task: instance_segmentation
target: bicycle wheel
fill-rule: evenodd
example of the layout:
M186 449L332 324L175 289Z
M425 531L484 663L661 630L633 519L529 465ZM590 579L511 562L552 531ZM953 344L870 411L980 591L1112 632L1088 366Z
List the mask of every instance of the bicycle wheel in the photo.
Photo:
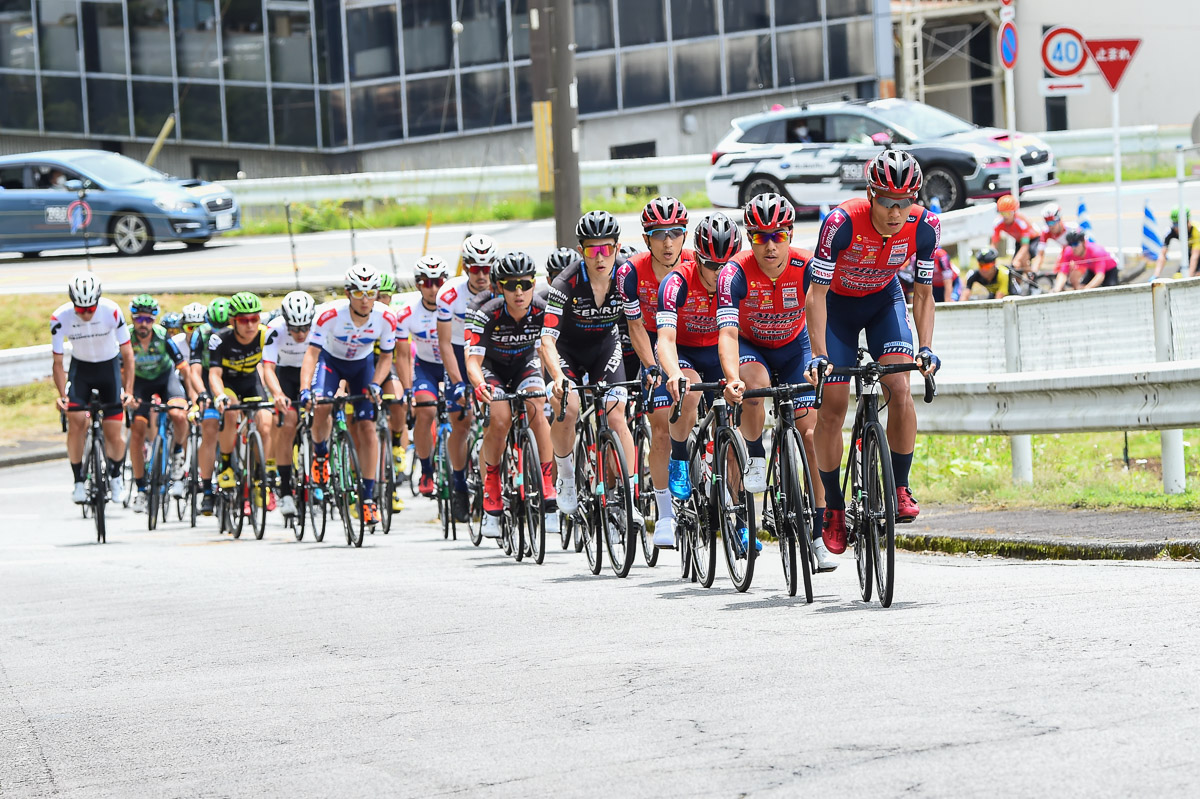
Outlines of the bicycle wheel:
M156 439L155 444L151 451L152 455L151 459L144 463L144 478L148 481L146 510L148 530L152 531L156 529L160 511L160 506L163 500L161 491L162 485L161 464L163 453L162 442Z
M894 585L895 535L894 531L896 490L885 432L881 424L875 421L865 428L863 440L864 454L866 507L863 514L865 526L868 532L879 602L884 607L889 607L892 601Z
M407 480L410 493L413 498L419 496L418 481L421 474L421 469L419 459L415 454L415 450L410 444L409 463L409 467L407 475Z
M616 576L623 578L627 576L637 552L636 531L633 526L633 513L634 499L625 454L614 431L605 430L600 433L597 449L597 459L598 473L595 485L601 493L599 499L601 524L599 528L608 552L610 567Z
M546 545L545 538L545 524L541 464L535 439L530 431L526 430L520 434L521 470L522 476L521 489L523 518L526 538L532 559L539 565L544 562Z
M469 456L466 467L466 477L468 488L468 505L469 509L467 525L468 534L473 542L477 537L482 538L481 529L483 514L483 477L480 471L480 465L482 461L482 435L475 436L473 432L469 447ZM457 524L451 516L451 540L457 540Z
M860 593L864 602L870 602L873 591L873 568L869 532L864 522L867 513L864 483L864 477L862 473L863 457L861 450L862 430L856 427L851 437L853 449L850 456L850 480L851 494L847 507L847 524L849 532L853 539Z
M603 564L602 546L603 526L599 519L599 508L594 489L594 465L592 461L594 450L592 430L585 424L576 439L574 461L579 506L574 516L577 540L577 551L581 548L585 551L590 572L594 575L599 575Z
M383 534L388 534L393 514L391 500L395 490L395 468L394 459L391 452L390 433L385 429L377 431L378 447L378 456L375 474L376 478L374 496L380 516L380 527Z
M647 567L653 567L657 564L659 551L653 544L653 533L657 516L657 506L649 467L650 447L652 439L648 422L643 417L633 430L634 447L636 455L637 491L637 506L644 520L640 534L642 553Z
M779 546L785 581L785 588L789 596L795 596L798 588L798 573L796 557L796 539L792 528L788 521L787 509L788 507L787 494L789 482L786 477L786 467L777 459L778 450L772 447L767 473L767 487L763 497L763 525L768 528L776 538Z
M199 515L199 502L202 494L199 475L199 450L200 440L197 434L189 433L189 457L187 499L189 507L189 521L192 528L196 526Z
M452 473L448 456L448 444L444 436L439 438L435 454L436 493L439 518L441 522L444 541L450 537L452 521ZM473 532L472 537L473 543L478 546Z
M739 592L745 592L751 585L756 557L757 527L755 523L753 494L746 490L742 478L745 464L736 434L730 429L722 428L718 432L714 448L713 462L717 477L713 485L728 571L732 582ZM743 530L746 538L745 545L742 541Z
M235 487L227 492L227 512L233 522L232 532L235 539L239 539L242 532L245 520L245 506L249 498L249 492L246 482L246 475L243 468L243 455L239 454L239 446L235 444L230 463L235 475Z
M705 588L711 587L715 577L716 551L716 526L715 509L710 492L712 480L711 456L707 454L707 442L694 434L689 437L689 457L692 491L688 500L682 504L688 517L689 552L694 579Z
M812 583L812 534L815 516L811 475L806 455L798 432L793 428L786 431L782 450L786 464L784 472L786 478L783 507L789 535L795 543L793 564L799 564L798 572L802 576L806 603L813 602ZM796 587L793 576L793 584L790 595L795 597Z
M308 514L307 482L309 465L305 459L305 450L302 436L298 432L291 447L292 481L291 490L296 509L296 514L290 521L296 541L302 541L304 536Z
M90 460L90 483L89 496L91 500L91 509L96 529L97 543L106 543L106 529L105 508L109 487L107 467L107 460L104 449L103 436L93 438Z
M502 535L499 544L505 554L510 555L518 562L522 561L525 555L524 524L524 514L520 506L523 475L520 468L520 455L515 446L511 433L505 443L501 463L501 477L503 489L504 505L500 520Z
M345 456L344 471L348 479L348 484L352 489L346 494L353 497L353 501L357 507L357 515L349 517L350 524L347 528L349 538L348 543L361 548L366 528L362 504L367 497L363 496L362 487L362 473L356 450L348 433L342 439L343 452Z
M247 495L249 503L251 530L256 540L260 540L264 537L267 512L267 503L268 485L262 440L257 430L251 430L247 442L247 460L245 475L248 485Z

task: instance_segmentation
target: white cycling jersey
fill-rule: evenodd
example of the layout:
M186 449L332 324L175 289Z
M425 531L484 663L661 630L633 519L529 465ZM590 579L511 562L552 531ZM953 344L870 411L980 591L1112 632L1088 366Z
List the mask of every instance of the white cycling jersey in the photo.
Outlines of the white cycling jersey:
M428 363L442 364L442 359L437 332L438 311L436 305L434 309L427 309L419 296L411 302L395 310L397 321L396 337L398 342L411 338L415 345L417 358Z
M307 339L297 342L288 331L286 322L281 315L267 324L267 335L262 356L263 362L273 363L280 367L300 367L303 362L304 354L308 345Z
M470 304L478 295L471 292L468 282L469 276L463 275L447 282L437 294L437 322L452 322L451 344L465 347L465 326ZM490 296L490 291L480 292L486 296Z
M171 337L172 342L176 345L183 359L184 363L190 362L190 334L181 332Z
M394 314L382 303L376 302L370 315L362 326L355 325L351 315L349 299L341 299L326 304L317 309L317 317L310 332L307 345L320 347L330 356L343 360L355 361L365 359L373 353L375 342L379 342L382 351L390 352L394 349L396 340L396 322Z
M51 316L50 327L53 354L63 354L65 341L70 340L72 344L72 357L78 361L95 363L111 361L119 355L121 345L130 342L130 332L120 309L114 301L101 297L91 320L84 322L77 317L72 301L65 303L55 310Z

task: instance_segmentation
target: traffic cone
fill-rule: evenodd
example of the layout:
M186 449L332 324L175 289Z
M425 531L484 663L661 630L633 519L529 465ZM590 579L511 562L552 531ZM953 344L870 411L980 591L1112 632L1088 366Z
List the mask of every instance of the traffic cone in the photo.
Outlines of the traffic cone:
M1078 228L1088 234L1089 238L1092 231L1092 226L1089 219L1086 204L1082 196L1079 201L1077 212L1077 224Z
M1147 201L1144 207L1144 216L1142 236L1142 253L1144 258L1151 261L1157 261L1162 247L1162 242L1158 233L1156 220Z
M941 214L942 210L939 199L935 196L930 198L928 206L929 211L935 214Z

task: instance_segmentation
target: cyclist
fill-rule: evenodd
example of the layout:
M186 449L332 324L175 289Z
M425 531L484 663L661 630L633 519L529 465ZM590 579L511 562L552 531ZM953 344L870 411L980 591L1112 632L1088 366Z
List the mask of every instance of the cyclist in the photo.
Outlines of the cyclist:
M819 371L828 376L832 366L855 366L860 333L865 330L870 355L885 364L914 360L913 331L895 272L915 253L918 262L912 307L922 373L933 374L941 364L931 349L935 308L931 289L934 253L940 243L940 220L915 202L922 183L922 171L914 156L904 151L886 149L867 165L868 197L845 202L832 212L822 225L814 258L810 263L806 314L813 356L805 375L815 386ZM833 376L828 379L814 434L818 469L825 492L826 507L822 534L827 548L835 555L845 551L847 532L840 474L842 435L849 394L847 377ZM887 434L897 492L896 516L899 522L911 522L920 512L908 486L916 433L916 416L906 372L883 377L883 385L889 394Z
M443 260L435 255L425 255L414 266L415 281L420 296L397 311L396 339L401 354L398 358L412 362L406 371L410 377L406 389L415 402L436 402L445 373L437 328L437 295L446 280L448 269ZM413 434L414 449L421 466L421 475L418 481L418 493L431 498L435 492L433 455L436 406L422 406L414 409L415 428ZM415 344L415 354L411 349L404 349L403 343L410 340Z
M496 244L490 236L480 234L468 238L463 244L461 258L466 275L449 280L438 293L437 304L438 339L445 367L451 427L448 451L452 470L452 513L456 522L467 522L469 513L469 501L466 474L468 436L472 419L469 405L465 400L466 384L465 369L465 322L471 302L485 303L491 296L491 273L496 257Z
M1038 250L1034 258L1031 271L1036 274L1042 270L1046 255L1047 245L1051 242L1055 242L1061 247L1066 247L1066 235L1068 230L1063 221L1061 209L1057 204L1049 204L1043 210L1043 220L1047 228L1041 232L1038 239Z
M180 312L169 312L162 316L162 325L169 337L173 339L182 332L183 324L183 314Z
M535 290L535 296L544 302L548 299L550 286L560 273L569 266L581 261L581 257L577 251L571 248L561 247L550 254L546 263L546 271L547 275L545 284Z
M570 386L587 378L592 382L620 383L625 379L619 333L617 325L624 312L616 281L615 266L620 229L617 219L606 211L590 211L578 221L576 230L583 262L565 269L551 285L541 340L542 360L552 379L556 414L551 433L557 470L557 508L570 515L578 509L573 456L576 423L580 407L579 395ZM608 420L626 453L633 453L632 439L625 416L627 391L623 388L612 388L607 395ZM629 497L636 496L636 474L630 476ZM632 512L635 526L645 523L635 506ZM566 403L566 416L559 422L557 414Z
M350 429L362 475L361 504L362 522L373 525L379 521L379 512L372 499L379 454L374 425L375 403L382 394L381 384L390 373L395 343L396 320L390 309L377 301L381 275L375 267L359 263L351 267L344 276L345 298L324 305L311 330L301 372L300 404L308 405L313 397L332 397L336 395L341 381L346 380L348 393L353 397L354 419ZM329 481L328 447L332 426L332 409L330 405L317 405L313 413L312 432L314 444L313 482L321 486ZM374 345L377 340L381 344L379 361L374 359Z
M537 349L546 306L534 296L536 266L532 258L523 252L506 253L497 261L492 271L501 293L473 311L467 322L467 374L478 402L490 402L496 391L512 394L522 391L544 391L542 368ZM481 450L484 470L482 535L492 538L500 538L499 517L503 510L500 475L500 466L505 440L512 423L510 406L496 403L490 407L490 421L484 432ZM549 428L544 412L545 398L526 400L527 416L542 458L551 450ZM546 516L556 516L555 492L552 477L552 461L546 459L540 463Z
M128 442L132 474L138 488L130 505L135 513L145 512L147 504L147 481L145 473L145 441L152 414L151 405L152 397L157 395L171 407L168 413L173 429L173 442L170 475L172 496L182 496L185 488L182 481L186 465L185 445L187 440L186 393L179 374L187 372L188 365L164 327L155 323L160 309L158 302L149 294L141 294L132 299L130 309L134 332L132 339L135 361L134 397L138 402L134 409Z
M216 410L224 414L224 425L218 436L221 454L221 470L218 476L218 486L223 489L233 488L237 481L230 458L236 444L237 422L235 413L223 409L235 400L241 401L249 397L267 398L259 373L266 337L266 327L261 323L262 313L261 298L250 292L238 292L229 299L229 309L233 325L211 335L209 342L210 361L209 382ZM256 411L256 423L263 442L268 482L273 486L276 480L276 461L274 455L274 426L269 409ZM267 511L274 510L276 503L274 491L269 489Z
M796 210L788 199L776 194L765 194L752 199L743 210L743 221L752 248L736 254L722 267L719 279L718 310L720 371L727 379L726 401L743 405L741 427L749 458L744 479L747 490L758 493L766 490L766 454L762 439L766 408L762 399L743 400L744 391L780 384L804 383L804 368L811 356L805 313L805 274L813 255L809 251L791 245ZM816 461L812 438L816 415L805 410L798 413L795 424L811 462ZM819 570L832 570L837 565L819 543L820 523L815 524L812 532ZM732 220L717 220L705 234L717 244L724 244L726 225L733 226ZM814 502L820 518L825 505L823 488L814 484ZM797 398L798 408L812 408L811 394ZM724 255L723 248L717 247L712 255Z
M1067 246L1064 250L1058 264L1053 292L1061 292L1069 281L1072 288L1078 290L1115 286L1119 284L1119 274L1117 261L1113 257L1104 247L1087 239L1085 234L1079 230L1072 230L1067 235Z
M948 252L940 247L934 252L933 287L934 302L957 302L963 300L963 284ZM916 273L916 260L915 255L898 274L907 303L910 301Z
M632 344L639 359L634 369L644 368L648 377L660 372L656 352L658 333L659 293L660 283L674 268L695 267L694 253L684 247L689 214L684 204L672 197L661 196L652 200L643 208L641 220L648 251L635 253L618 267L617 278ZM669 487L669 464L671 452L669 421L671 398L666 386L659 384L654 390L649 420L651 435L649 462L658 515L654 533L654 545L664 548L675 547L675 512ZM626 377L632 378L637 372L631 372L626 361Z
M262 377L265 387L275 402L277 411L283 420L279 430L273 432L274 446L273 455L278 466L280 502L279 507L284 517L295 516L296 508L293 492L293 464L292 449L298 423L298 416L295 406L299 403L301 386L301 368L307 347L307 339L315 314L315 300L306 292L298 290L285 295L280 309L282 313L266 326L266 337L262 354Z
M1028 270L1031 257L1037 256L1040 239L1033 225L1022 215L1018 213L1019 206L1016 198L1011 195L1004 195L997 200L996 205L999 217L996 221L991 243L993 248L999 248L1003 233L1013 239L1016 249L1012 259L1013 268L1022 271Z
M626 377L632 379L639 374L641 367L641 361L635 349L630 336L628 321L623 314L618 320L618 329L621 343L623 364L624 364ZM634 245L623 244L619 246L616 264L618 271L630 259L637 255L639 251ZM618 286L622 283L618 277Z
M203 390L203 386L197 386L193 378L194 374L191 368L191 341L196 330L207 320L207 307L201 303L191 303L182 308L181 331L172 337L173 342L188 365L188 369L181 373L182 381L189 397L193 399Z
M1191 223L1189 210L1185 206L1183 213L1187 234L1187 243L1188 261L1186 271L1182 266L1179 271L1189 277L1195 276L1200 265L1200 231L1195 224ZM1171 227L1164 239L1155 268L1154 277L1160 277L1166 261L1167 252L1171 244L1179 238L1179 224L1180 210L1178 206L1171 210Z
M406 407L402 403L405 396L405 386L411 383L411 358L397 358L394 353L390 374L381 386L384 394L392 395L396 402L390 405L388 411L388 426L391 439L391 453L397 475L406 474L409 467L409 452L405 442L407 435ZM381 272L378 302L391 309L392 298L398 288L392 275L386 272ZM391 505L394 512L402 511L405 506L400 491L394 491L391 498ZM381 353L380 344L377 340L375 347L375 360L379 360Z
M976 259L978 267L967 276L966 288L969 295L974 286L979 285L983 287L987 294L987 299L1000 299L1010 294L1010 274L1008 269L997 265L998 253L993 249L989 247L977 252Z
M214 508L214 499L212 485L212 475L216 457L219 413L211 404L212 391L209 384L210 358L209 345L214 334L229 327L229 299L218 297L209 302L206 313L207 321L196 329L189 342L189 365L193 387L197 389L196 404L200 411L201 427L201 443L199 459L199 469L203 494L200 512L206 516L212 516Z
M88 425L86 410L93 388L98 390L101 403L111 497L119 497L123 490L121 472L125 451L122 427L121 406L132 402L135 364L129 333L124 317L116 303L101 296L101 282L88 271L74 276L68 284L69 301L56 309L50 317L53 362L51 371L58 394L56 406L68 416L67 452L73 476L73 502L82 504L88 501L83 466L84 449ZM64 366L64 343L71 340L73 349L69 372Z

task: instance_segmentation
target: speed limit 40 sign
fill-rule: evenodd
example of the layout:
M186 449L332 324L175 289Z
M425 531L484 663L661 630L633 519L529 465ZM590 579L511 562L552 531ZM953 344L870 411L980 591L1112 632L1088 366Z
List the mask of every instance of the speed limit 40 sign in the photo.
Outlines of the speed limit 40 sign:
M1062 26L1049 29L1043 36L1042 49L1042 58L1045 69L1053 75L1060 77L1069 77L1077 74L1084 68L1088 55L1081 34L1073 28Z

